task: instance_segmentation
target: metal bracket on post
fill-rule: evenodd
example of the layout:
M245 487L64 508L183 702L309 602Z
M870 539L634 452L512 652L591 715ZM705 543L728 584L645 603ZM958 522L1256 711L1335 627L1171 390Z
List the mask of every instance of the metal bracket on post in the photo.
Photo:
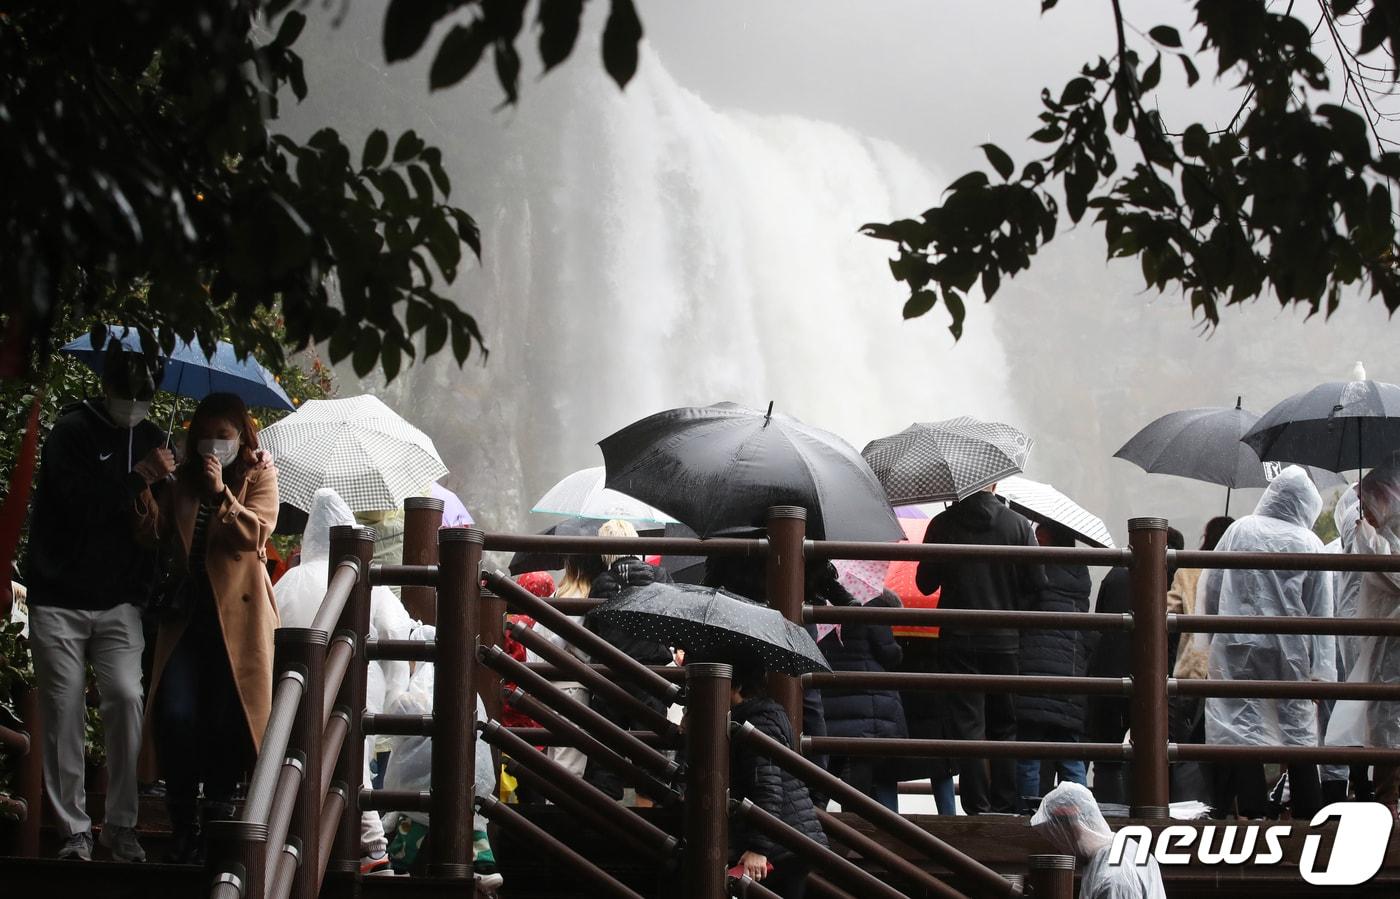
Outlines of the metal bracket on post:
M1166 611L1167 579L1166 559L1168 524L1166 518L1133 518L1129 522L1131 561L1130 575L1133 622L1130 670L1133 686L1130 715L1133 755L1131 766L1131 816L1141 818L1166 818L1169 810L1168 710L1168 641Z
M404 500L404 515L405 523L402 560L403 565L435 565L438 561L438 543L437 532L441 527L444 509L443 501L434 497L410 497ZM401 588L402 604L410 616L425 624L436 625L436 591L433 587L405 586Z
M480 628L480 570L485 534L476 528L451 528L439 530L439 575L437 645L441 648L435 670L431 779L432 801L432 835L428 870L431 877L471 878L472 827L476 738L476 646Z
M728 850L729 715L733 669L729 664L693 662L686 666L687 686L687 722L686 729L687 769L684 810L684 874L687 899L710 899L727 895L725 863Z
M768 605L777 610L789 621L801 626L805 587L804 583L805 571L804 543L806 528L806 510L797 506L775 506L768 509L767 526L769 544L766 589ZM803 729L803 689L800 680L786 675L769 674L769 692L784 708L790 720L795 743L800 740Z

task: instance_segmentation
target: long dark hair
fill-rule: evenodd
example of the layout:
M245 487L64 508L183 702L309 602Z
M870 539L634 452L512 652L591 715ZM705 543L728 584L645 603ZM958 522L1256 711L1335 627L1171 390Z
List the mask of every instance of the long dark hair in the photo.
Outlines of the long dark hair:
M1214 550L1228 528L1235 520L1230 516L1218 516L1209 520L1205 527L1202 540L1201 549L1207 551Z
M211 422L226 421L234 425L240 436L240 451L234 461L225 467L226 481L235 489L241 485L248 472L257 462L258 430L243 400L232 393L212 393L200 401L192 417L185 439L183 460L179 472L181 479L192 481L200 477L203 471L203 463L197 449L198 440L205 432Z

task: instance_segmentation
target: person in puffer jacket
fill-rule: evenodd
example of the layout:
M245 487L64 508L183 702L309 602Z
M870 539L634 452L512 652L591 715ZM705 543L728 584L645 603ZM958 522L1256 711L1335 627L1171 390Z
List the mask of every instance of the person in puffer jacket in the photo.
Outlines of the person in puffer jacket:
M1031 676L1085 676L1096 633L1068 630L1021 630L1019 642L1020 674ZM1015 696L1015 710L1019 741L1080 742L1084 732L1086 698L1082 695L1057 695L1038 694ZM1045 582L1031 610L1047 612L1088 612L1092 584L1088 570L1084 565L1045 564L1044 569ZM1017 789L1023 800L1034 803L1052 784L1042 783L1042 761L1023 759L1017 762ZM1041 546L1072 547L1076 540L1071 532L1057 525L1041 523L1035 533ZM1060 760L1053 763L1060 782L1086 784L1086 766L1083 760Z
M908 728L899 691L890 689L825 689L821 691L828 735L838 737L883 738L907 738ZM840 630L828 633L819 646L832 671L859 671L882 672L896 669L904 655L887 624L846 624ZM898 770L881 759L832 757L828 768L848 783L892 810L898 811ZM899 599L888 591L870 601L870 606L900 607Z
M737 801L747 800L822 846L828 843L806 784L743 741L731 740L730 797ZM730 828L730 861L771 891L786 899L802 899L811 865L781 844L748 826L736 816ZM736 670L731 693L731 721L741 725L747 723L763 734L786 746L792 743L791 724L782 706L766 693L764 673L760 670Z
M627 589L647 586L656 582L669 582L669 576L662 570L635 556L603 556L607 569L594 578L590 598L613 599ZM674 661L670 647L657 641L633 636L616 627L600 623L590 614L583 619L585 626L634 659L646 665L666 665ZM585 770L583 779L618 801L623 798L623 782L615 772L595 764L590 760ZM590 700L591 708L623 729L646 729L630 715L616 708L604 697L594 694ZM637 537L637 532L633 526L624 521L610 521L600 528L599 537ZM622 684L634 697L664 716L667 708L662 700L649 692L629 684ZM637 804L644 807L653 804L645 797L637 796Z

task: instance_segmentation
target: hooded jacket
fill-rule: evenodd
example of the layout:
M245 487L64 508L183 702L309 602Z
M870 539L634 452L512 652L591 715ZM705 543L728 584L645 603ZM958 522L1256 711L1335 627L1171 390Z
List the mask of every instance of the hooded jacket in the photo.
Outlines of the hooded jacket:
M1019 674L1030 676L1084 676L1088 671L1091 632L1068 630L1045 630L1027 629L1020 633ZM1088 569L1081 565L1045 565L1046 582L1034 611L1088 613L1091 582ZM1086 699L1083 695L1039 695L1017 695L1015 703L1017 721L1059 727L1078 735L1083 733Z
M151 596L157 573L157 551L138 537L154 510L154 503L141 501L148 485L132 468L152 450L164 444L166 434L147 420L130 429L113 424L99 401L87 400L64 409L44 443L31 513L26 571L29 603L33 605L88 610L107 610L125 603L143 605Z
M1204 613L1231 616L1333 616L1332 574L1316 571L1229 570L1209 569L1200 580L1198 603ZM1209 639L1209 677L1214 680L1335 681L1336 675L1334 636L1263 634L1217 634ZM1226 531L1216 549L1222 551L1321 553L1324 545L1311 529L1322 508L1321 497L1303 468L1290 465L1268 485L1253 514L1235 521ZM1209 743L1244 745L1316 745L1318 741L1318 714L1313 700L1211 697L1206 700L1206 738Z
M1045 583L1042 566L1030 564L1007 565L978 562L925 560L918 565L915 580L921 592L928 595L941 588L940 608L955 609L1021 611L1031 607ZM927 544L957 544L991 546L1035 546L1036 540L1030 522L1009 508L990 492L981 491L958 502L929 522L923 542ZM1019 635L1015 629L960 631L945 624L939 639L964 641L972 648L984 651L1017 652Z
M828 845L808 789L802 781L744 742L731 739L730 796L735 801L747 800L822 845ZM738 724L750 723L760 732L786 746L792 744L791 725L781 705L767 695L744 700L732 709L731 720ZM739 817L734 817L730 831L731 861L746 851L754 851L766 856L776 865L781 863L775 860L792 854L788 849L757 830L750 829Z
M827 735L841 737L905 738L909 735L900 693L895 690L867 689L822 689L821 696ZM832 671L860 671L879 672L896 670L904 655L893 636L890 626L881 624L845 624L839 633L831 632L818 644ZM871 601L872 606L887 605L883 595ZM898 600L894 598L893 605L898 606Z

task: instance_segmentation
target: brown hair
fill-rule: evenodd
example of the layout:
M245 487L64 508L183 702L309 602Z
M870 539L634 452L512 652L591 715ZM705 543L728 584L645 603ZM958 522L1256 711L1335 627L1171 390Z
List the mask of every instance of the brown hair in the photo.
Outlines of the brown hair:
M212 393L200 401L193 415L185 438L183 462L180 467L180 476L187 480L197 479L202 473L203 465L197 450L197 442L210 422L220 420L233 424L240 434L240 452L228 469L232 488L238 489L247 473L257 463L258 430L243 400L233 393Z

